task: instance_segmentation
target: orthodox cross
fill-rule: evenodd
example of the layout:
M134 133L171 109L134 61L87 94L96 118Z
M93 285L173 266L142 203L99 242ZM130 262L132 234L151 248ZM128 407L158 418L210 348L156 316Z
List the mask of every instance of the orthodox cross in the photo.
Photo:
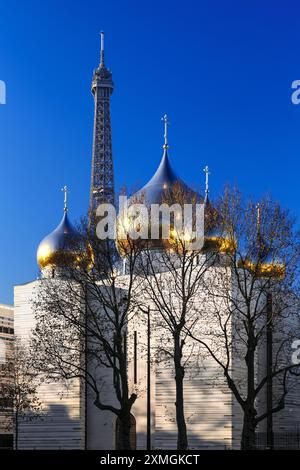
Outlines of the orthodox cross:
M209 166L208 168L207 164L203 170L206 176L205 179L205 193L208 198L209 188L209 177L210 173L209 170Z
M68 210L68 195L69 191L66 185L61 189L64 193L64 212L66 213Z
M261 219L261 208L260 203L257 203L256 207L257 211L257 228L258 232L260 231Z
M166 149L168 149L168 127L170 123L169 122L167 114L165 114L161 119L164 123L164 144L163 148Z

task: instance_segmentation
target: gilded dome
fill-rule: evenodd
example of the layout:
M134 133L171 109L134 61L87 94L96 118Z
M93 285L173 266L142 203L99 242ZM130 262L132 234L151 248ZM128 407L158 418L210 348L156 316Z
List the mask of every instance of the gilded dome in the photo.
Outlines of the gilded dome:
M152 204L156 204L160 205L164 203L170 206L174 204L179 204L182 208L184 204L189 203L194 206L199 203L204 203L204 245L202 249L203 252L219 252L224 253L235 250L235 244L227 237L219 235L220 218L218 213L210 203L208 196L208 180L209 170L207 165L204 170L206 174L206 183L205 198L191 189L175 172L170 163L168 153L168 141L167 137L168 119L166 115L162 119L165 125L165 129L163 151L163 155L160 163L155 173L149 181L140 190L133 194L129 200L129 205L134 204L143 204L149 208ZM158 224L152 220L152 224L156 224L158 230L152 231L150 227L152 213L149 209L149 215L142 220L142 216L138 218L138 222L136 225L134 216L128 217L127 213L123 214L119 213L118 226L117 225L118 233L117 237L119 252L126 251L126 245L129 238L127 234L130 227L134 227L134 231L142 233L147 232L149 238L145 237L136 238L140 247L145 246L149 248L172 248L175 244L190 243L190 234L185 232L185 228L179 235L175 228L174 218L177 218L176 214L173 215L173 221L168 217L165 223L161 217ZM169 236L162 237L162 225L169 227ZM151 238L152 233L159 233L158 238Z
M286 272L286 268L284 263L280 260L278 260L273 248L264 238L261 228L261 208L259 202L256 207L257 211L257 217L256 236L249 248L249 256L245 259L240 259L238 262L238 266L248 270L253 273L258 277L268 277L278 279L284 279Z
M138 191L131 196L129 200L129 206L132 204L144 204L149 210L149 218L141 225L147 224L149 240L141 240L138 242L141 247L143 245L148 248L166 248L171 247L174 243L173 237L172 222L171 223L170 238L162 238L161 228L164 220L160 219L158 230L160 234L157 239L151 238L151 231L150 224L151 220L150 211L151 205L155 204L160 205L164 203L170 206L177 203L181 205L190 201L193 205L198 201L203 201L203 197L193 191L181 178L177 176L170 163L168 153L168 147L165 143L162 159L155 173L149 181ZM124 251L124 247L126 247L126 231L129 227L133 227L134 223L126 217L119 213L118 226L118 247L120 252Z
M193 193L192 189L187 186L180 177L178 177L171 166L168 155L168 148L164 147L163 155L160 163L155 173L145 186L144 186L136 193L131 197L132 201L140 200L147 205L155 204L159 204L163 203L169 192L177 184L186 192Z
M42 240L38 247L37 254L37 261L40 268L43 269L47 267L64 266L68 266L79 260L82 254L78 248L79 240L79 233L70 222L68 217L67 210L65 210L61 221L57 227L48 235Z
M202 251L204 252L225 253L234 253L236 250L236 240L226 232L222 228L222 219L220 214L216 208L212 205L208 197L208 194L206 194L204 205L204 243Z

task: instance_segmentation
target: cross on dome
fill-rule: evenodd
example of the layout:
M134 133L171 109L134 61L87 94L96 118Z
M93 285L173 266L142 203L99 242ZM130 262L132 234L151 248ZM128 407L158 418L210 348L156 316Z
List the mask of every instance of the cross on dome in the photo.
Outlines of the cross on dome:
M66 185L60 190L64 192L64 212L66 213L68 210L68 195L69 191L67 186Z
M170 123L169 122L167 114L165 114L161 119L164 123L164 144L163 148L166 149L168 149L168 127Z

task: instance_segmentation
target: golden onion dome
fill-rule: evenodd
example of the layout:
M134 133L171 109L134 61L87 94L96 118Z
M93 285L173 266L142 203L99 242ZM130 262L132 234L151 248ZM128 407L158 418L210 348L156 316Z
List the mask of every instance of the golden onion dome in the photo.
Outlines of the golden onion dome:
M136 224L134 217L129 216L121 211L118 218L117 231L117 243L118 249L121 254L127 250L127 246L132 246L132 243L136 244L141 248L167 249L172 248L178 237L174 228L176 224L170 220L170 214L165 221L162 214L160 214L158 220L151 220L152 215L151 206L164 204L169 205L187 203L187 197L193 205L199 200L203 202L203 198L195 193L181 178L177 176L170 163L168 155L168 118L166 114L161 118L164 123L164 136L163 155L160 163L155 173L149 181L138 191L129 198L129 206L143 204L147 210L147 216L143 221L141 217ZM129 236L130 226L136 233L140 232L142 235L133 241ZM173 214L174 218L180 215ZM189 234L183 234L184 238ZM155 238L152 233L156 234ZM155 227L155 231L151 230Z
M238 260L238 267L246 269L256 275L256 277L267 278L284 279L286 272L286 268L284 263L280 260L275 257L270 248L268 248L264 241L261 239L257 242L262 244L261 246L256 248L249 259L242 259Z
M170 164L167 145L165 145L161 162L155 174L145 186L130 197L129 202L129 206L133 204L144 204L148 212L148 216L140 228L136 227L136 231L142 231L146 225L149 238L147 240L139 239L135 243L142 247L157 249L166 249L173 246L172 233L172 221L170 224L170 238L162 238L162 225L165 224L161 215L158 227L159 236L157 239L151 238L151 206L155 204L159 205L164 204L171 206L177 203L187 202L187 198L194 204L198 201L203 201L203 198L197 194L183 182L181 178L177 176ZM120 252L123 252L126 247L127 242L126 237L126 233L129 228L134 226L134 222L129 218L120 213L118 219L118 228L117 245ZM169 220L165 221L168 225Z
M69 221L67 210L65 209L64 214L61 221L55 230L45 237L38 246L37 255L37 261L40 268L43 269L47 267L53 267L58 266L62 267L71 265L77 262L81 258L82 252L78 247L79 245L79 234Z
M247 260L238 260L238 267L246 269L257 276L255 277L266 278L284 279L286 272L285 264L280 262L276 260L268 262L260 263L255 263L250 261L246 259Z
M161 119L164 121L165 129L163 151L163 155L160 163L154 175L143 188L133 194L129 200L129 205L138 204L144 204L148 210L148 214L144 221L140 216L136 224L134 216L129 217L127 213L120 213L118 218L117 229L117 246L120 253L126 252L127 247L137 246L141 249L145 248L164 249L173 249L174 245L180 246L185 242L189 243L196 241L190 239L190 235L183 230L179 234L175 228L176 224L174 220L178 215L173 215L174 218L172 222L169 216L165 222L162 215L158 221L152 221L157 226L153 233L151 228L151 205L155 204L159 205L164 204L171 206L176 203L182 206L187 203L194 205L200 203L204 203L205 207L204 214L204 244L201 252L215 252L228 253L236 250L236 242L228 237L220 236L219 231L220 218L218 213L211 205L208 198L208 180L209 170L207 166L203 169L206 174L206 194L205 199L190 188L174 171L170 163L168 155L168 119L166 115ZM137 234L139 232L144 235L134 241L129 238L128 233L131 226ZM164 225L169 228L169 233L162 235ZM160 234L157 238L152 238L152 233Z
M168 153L168 147L167 144L164 148L163 155L160 164L152 178L149 180L147 184L131 197L132 203L139 202L145 203L146 206L151 206L151 204L161 204L164 202L169 202L168 200L172 195L175 186L181 187L181 190L188 194L193 193L192 189L188 187L184 181L175 173L170 163ZM179 202L175 200L174 203Z
M39 245L37 252L37 260L38 264L41 269L48 268L54 269L56 267L64 268L65 267L79 267L87 269L90 269L93 259L93 254L90 246L85 246L86 244L82 242L79 232L72 225L69 220L68 215L67 199L68 189L66 185L61 189L64 193L64 214L61 221L54 231L52 232L43 239Z
M267 278L284 279L286 272L286 268L284 263L276 257L271 246L266 241L261 232L261 208L259 202L256 207L257 211L257 218L256 237L250 250L250 255L249 259L240 259L238 262L238 267L246 269L256 275L256 277Z
M236 240L231 236L227 233L220 233L224 231L219 228L222 226L222 222L220 214L216 208L212 205L208 197L207 191L204 202L204 243L202 251L205 253L210 252L215 253L232 254L236 251L237 245Z

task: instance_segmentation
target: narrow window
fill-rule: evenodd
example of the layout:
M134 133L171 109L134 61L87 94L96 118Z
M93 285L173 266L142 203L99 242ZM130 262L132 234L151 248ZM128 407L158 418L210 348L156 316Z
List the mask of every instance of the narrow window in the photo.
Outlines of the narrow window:
M136 385L137 381L137 331L134 331L134 382Z

